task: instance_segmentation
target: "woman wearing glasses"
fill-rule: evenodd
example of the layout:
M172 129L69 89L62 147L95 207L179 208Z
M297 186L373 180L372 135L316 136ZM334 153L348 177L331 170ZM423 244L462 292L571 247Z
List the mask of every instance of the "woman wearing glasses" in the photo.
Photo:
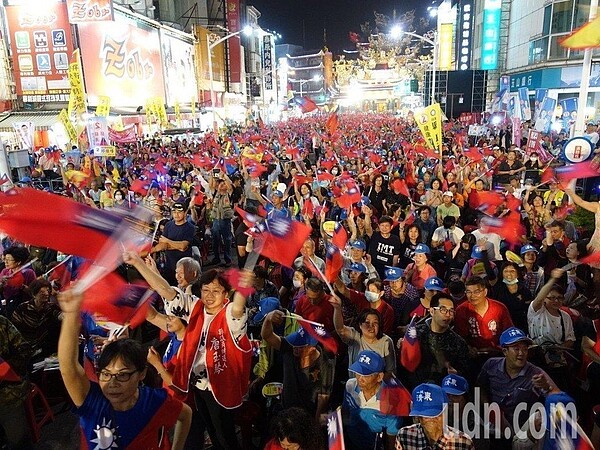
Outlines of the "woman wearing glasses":
M191 421L191 410L188 406L168 395L166 390L149 388L140 385L146 374L146 355L138 342L130 339L124 339L111 342L103 349L98 361L98 383L92 382L86 376L83 368L78 362L78 341L80 325L80 309L83 296L72 291L65 291L59 295L59 303L63 312L63 320L58 346L58 356L61 374L66 388L76 408L75 412L79 416L82 433L82 448L125 449L183 449ZM174 428L172 448L169 440L169 431Z

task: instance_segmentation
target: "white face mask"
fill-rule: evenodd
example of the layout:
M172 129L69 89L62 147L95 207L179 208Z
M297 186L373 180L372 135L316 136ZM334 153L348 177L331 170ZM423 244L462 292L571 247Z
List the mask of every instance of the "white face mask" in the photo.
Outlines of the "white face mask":
M300 280L294 279L293 280L293 284L294 288L300 288L302 286L302 282Z
M503 282L507 285L515 285L517 284L519 280L517 279L511 280L503 279Z
M537 162L538 158L536 157L532 157L530 158L532 162Z
M371 291L366 291L365 294L365 296L368 302L372 303L377 301L379 298L379 293L369 292Z

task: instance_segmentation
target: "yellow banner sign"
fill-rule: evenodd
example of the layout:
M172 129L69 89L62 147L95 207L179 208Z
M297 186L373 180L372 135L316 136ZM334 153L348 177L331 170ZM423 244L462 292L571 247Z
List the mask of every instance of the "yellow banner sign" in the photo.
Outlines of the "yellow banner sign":
M108 117L110 113L110 110L111 98L107 96L99 96L98 99L98 104L96 110L96 116L101 117Z
M115 120L113 124L113 129L117 131L122 131L124 130L124 126L123 122L122 117L120 114Z
M442 146L442 112L439 104L435 102L435 104L428 106L419 113L415 114L415 119L423 135L428 146L441 154Z
M440 25L439 44L438 49L439 53L438 57L439 65L439 70L445 71L453 69L452 59L453 41L453 23L444 23Z
M59 119L65 130L69 138L72 143L77 143L77 133L75 128L72 123L66 110L63 108L59 114Z
M163 99L159 97L155 97L153 102L154 104L154 113L156 114L158 121L162 127L166 127L168 124L168 118L165 107Z
M176 119L177 126L181 126L181 115L180 106L179 102L176 102L174 106L174 110Z
M73 113L80 114L86 113L85 94L81 69L79 51L77 48L73 53L72 61L69 65L68 73L68 77L71 89L69 98L68 111L67 111L70 117Z

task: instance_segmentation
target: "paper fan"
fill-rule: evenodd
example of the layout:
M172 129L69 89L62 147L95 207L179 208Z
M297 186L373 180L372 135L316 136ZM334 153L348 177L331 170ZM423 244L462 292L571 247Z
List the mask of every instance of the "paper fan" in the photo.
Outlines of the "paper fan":
M518 264L519 266L523 266L524 264L523 260L520 256L515 253L511 251L507 251L505 255L507 260L514 263Z

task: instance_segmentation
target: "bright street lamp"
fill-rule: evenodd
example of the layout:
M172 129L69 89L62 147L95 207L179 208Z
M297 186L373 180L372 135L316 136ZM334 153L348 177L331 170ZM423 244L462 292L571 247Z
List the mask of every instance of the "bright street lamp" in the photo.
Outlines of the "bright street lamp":
M299 83L299 87L300 97L303 97L303 89L302 91L304 84L305 84L309 82L317 82L322 80L323 78L321 75L317 74L312 77L313 78L303 80L301 79L295 80L297 79L291 79L290 81Z
M438 34L435 30L433 40L412 32L404 31L398 24L391 29L391 38L396 39L405 34L414 37L432 45L433 49L432 77L431 88L431 104L435 103L436 81L436 70L438 55Z
M216 107L216 94L214 88L214 81L212 63L212 51L216 46L229 39L243 33L244 35L249 36L253 33L254 29L250 26L247 26L240 30L219 38L219 36L215 34L211 34L207 36L208 63L210 94L212 110L213 126L213 130L216 134L218 130L215 107ZM211 42L214 38L215 40Z

